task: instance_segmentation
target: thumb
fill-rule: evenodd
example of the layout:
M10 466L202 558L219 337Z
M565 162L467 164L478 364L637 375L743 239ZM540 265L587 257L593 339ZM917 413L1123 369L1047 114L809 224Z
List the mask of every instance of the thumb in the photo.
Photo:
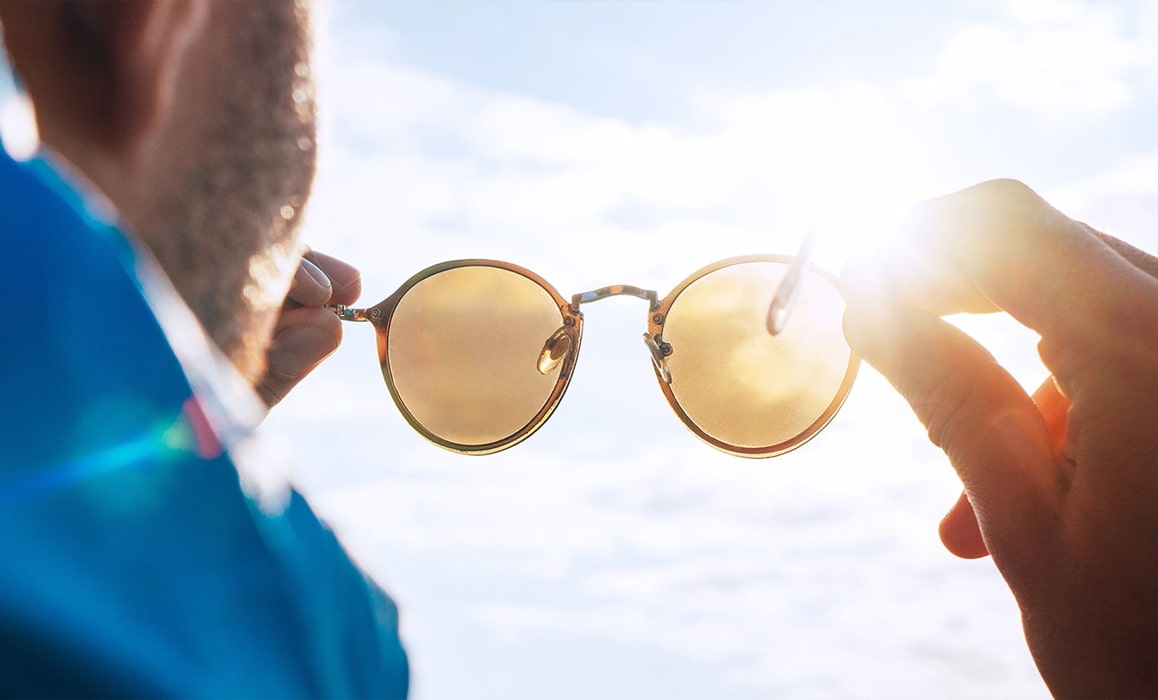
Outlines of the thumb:
M342 339L341 322L333 312L322 308L301 307L283 310L268 353L266 373L256 388L268 407L272 407L283 399L291 390L326 358L336 350Z
M977 521L977 517L966 493L962 494L940 523L939 534L946 549L957 556L968 559L984 557L989 554ZM1056 454L1060 453L1065 440L1065 433L1069 401L1059 393L1055 382L1051 376L1031 396L1047 427Z
M908 401L934 443L945 451L962 481L989 550L1024 560L1040 557L1039 543L1049 530L1054 507L1061 499L1050 434L1037 407L1016 381L981 346L958 329L928 313L887 300L851 270L844 278L847 306L844 325L846 337L854 350L883 374ZM970 525L962 513L950 512L948 528ZM976 543L965 543L961 552L976 553Z

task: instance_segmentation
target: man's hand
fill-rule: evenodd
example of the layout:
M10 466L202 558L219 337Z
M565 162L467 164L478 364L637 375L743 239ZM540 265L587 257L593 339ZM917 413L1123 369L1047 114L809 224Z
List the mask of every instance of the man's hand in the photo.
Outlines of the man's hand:
M878 260L857 263L846 268L846 334L852 347L887 377L913 407L934 442L946 452L966 492L941 525L942 540L953 553L973 557L990 553L1021 607L1028 643L1045 681L1056 696L1158 697L1158 281L1158 261L1061 214L1019 182L993 181L918 206L906 226L903 247ZM1042 336L1038 351L1053 376L1031 397L973 340L937 317L951 312L1006 311Z
M328 304L352 305L361 294L361 279L358 270L346 263L321 253L309 250L303 257L294 278L278 321L268 356L266 374L256 388L268 407L272 407L339 346L342 336L341 320L324 306Z

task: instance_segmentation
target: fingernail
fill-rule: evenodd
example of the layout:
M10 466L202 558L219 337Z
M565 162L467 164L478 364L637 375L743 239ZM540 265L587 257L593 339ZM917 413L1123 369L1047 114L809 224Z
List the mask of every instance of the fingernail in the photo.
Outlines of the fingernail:
M307 258L303 257L301 261L297 272L295 281L304 284L312 284L325 291L329 293L332 287L330 279L323 271Z

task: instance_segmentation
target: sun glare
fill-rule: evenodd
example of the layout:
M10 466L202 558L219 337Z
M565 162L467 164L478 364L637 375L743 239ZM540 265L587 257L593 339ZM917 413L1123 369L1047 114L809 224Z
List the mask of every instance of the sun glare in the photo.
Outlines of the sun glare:
M905 132L909 106L897 97L867 84L848 85L783 92L737 99L701 96L700 107L720 119L722 126L720 137L731 170L748 173L768 195L767 215L784 227L795 230L793 244L810 228L817 233L816 261L830 269L837 269L849 255L878 244L893 232L907 208L925 195L920 184L927 181L915 146Z
M801 203L801 212L817 236L816 261L834 271L848 258L884 244L896 231L908 208L923 196L920 190L920 167L904 137L882 124L859 120L854 116L843 123L808 125L799 137L809 150L796 161L793 187Z

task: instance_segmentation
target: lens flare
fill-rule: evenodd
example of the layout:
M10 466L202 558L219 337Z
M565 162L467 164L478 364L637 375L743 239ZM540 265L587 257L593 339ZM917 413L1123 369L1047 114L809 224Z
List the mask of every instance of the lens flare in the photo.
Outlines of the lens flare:
M819 430L844 397L846 378L855 361L841 331L844 302L832 282L815 272L806 272L793 313L782 332L774 336L765 329L768 305L789 266L785 262L751 261L728 265L694 278L672 295L662 337L673 347L667 362L672 378L669 395L677 412L682 411L693 431L720 447L776 453L800 445Z

